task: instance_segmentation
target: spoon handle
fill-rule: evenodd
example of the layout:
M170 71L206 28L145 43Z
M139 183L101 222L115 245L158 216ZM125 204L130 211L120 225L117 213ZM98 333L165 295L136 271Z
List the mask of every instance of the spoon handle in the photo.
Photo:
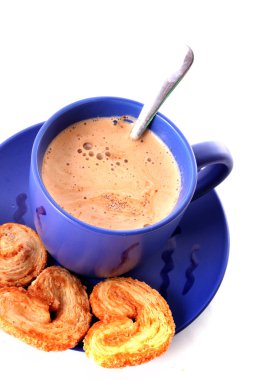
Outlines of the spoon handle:
M134 140L139 139L150 123L160 107L169 95L184 76L186 74L193 62L194 57L193 52L190 47L187 46L186 52L184 53L183 60L178 64L177 62L177 67L169 77L164 82L162 86L157 95L152 102L144 105L140 113L138 118L134 124L133 128L131 132L130 137Z

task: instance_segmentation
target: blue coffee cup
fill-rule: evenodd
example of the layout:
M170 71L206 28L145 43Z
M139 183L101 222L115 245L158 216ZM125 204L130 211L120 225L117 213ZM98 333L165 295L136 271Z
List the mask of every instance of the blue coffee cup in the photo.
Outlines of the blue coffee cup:
M140 229L126 230L112 230L93 226L77 219L61 208L50 195L44 185L41 176L42 161L46 150L51 141L64 129L75 122L91 118L130 115L137 118L143 105L133 100L113 97L97 97L79 101L65 107L56 113L45 122L38 133L34 142L31 156L30 179L30 188L31 208L36 229L49 253L62 265L72 271L82 275L101 278L122 275L135 267L148 257L162 252L167 241L178 225L190 202L211 190L226 178L232 169L233 163L232 158L227 148L220 144L213 142L204 142L191 147L182 133L171 121L159 112L150 125L150 129L168 146L177 161L181 175L181 188L178 201L173 211L162 220L154 224Z

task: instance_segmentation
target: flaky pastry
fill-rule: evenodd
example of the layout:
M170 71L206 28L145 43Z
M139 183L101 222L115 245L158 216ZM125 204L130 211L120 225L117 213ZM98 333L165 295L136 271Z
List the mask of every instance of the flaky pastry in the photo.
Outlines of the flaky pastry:
M45 267L47 259L47 254L42 242L36 233L30 228L21 224L11 223L7 223L0 226L0 286L24 286L30 283Z
M160 294L145 283L129 278L112 278L99 283L94 288L90 297L90 301L93 313L101 320L97 322L89 329L84 341L84 348L88 357L92 358L99 364L105 367L121 367L129 365L137 365L153 359L163 353L168 347L175 333L175 326L171 312L167 303Z
M85 288L78 279L65 269L57 266L53 266L45 269L30 286L27 290L15 287L8 287L0 288L0 326L3 330L29 344L46 351L58 351L67 349L75 346L83 338L89 327L91 319L88 297Z

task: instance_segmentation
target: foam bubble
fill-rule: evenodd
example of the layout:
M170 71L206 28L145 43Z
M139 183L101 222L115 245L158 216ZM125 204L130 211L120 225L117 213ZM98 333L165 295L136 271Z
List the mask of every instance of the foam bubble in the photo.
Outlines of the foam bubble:
M96 156L97 159L102 160L103 158L103 157L102 153L98 153Z
M84 149L89 150L90 150L94 147L93 146L91 143L87 142L83 144Z

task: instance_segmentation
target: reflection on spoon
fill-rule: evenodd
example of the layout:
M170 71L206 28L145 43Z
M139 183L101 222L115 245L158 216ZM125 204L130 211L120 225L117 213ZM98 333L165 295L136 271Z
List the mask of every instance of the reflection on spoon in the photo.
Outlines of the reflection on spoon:
M176 86L184 76L192 65L194 57L193 52L187 45L180 57L173 66L171 75L164 82L158 93L155 97L151 102L144 105L138 118L135 123L131 132L130 137L134 140L139 139L150 123L158 111L158 110L163 103Z

